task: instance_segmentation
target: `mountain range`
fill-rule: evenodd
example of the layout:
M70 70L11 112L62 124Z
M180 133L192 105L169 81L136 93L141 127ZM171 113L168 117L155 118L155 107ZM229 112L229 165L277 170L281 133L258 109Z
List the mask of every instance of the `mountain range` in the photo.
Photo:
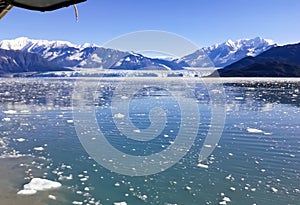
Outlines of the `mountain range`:
M48 71L74 69L85 68L83 69L96 68L122 70L182 70L188 67L222 67L233 63L247 56L255 56L277 45L273 41L260 38L238 40L234 42L230 40L224 43L200 49L193 53L176 60L170 60L146 57L140 54L105 48L92 44L75 45L69 42L61 41L34 40L23 37L11 40L4 40L0 42L0 48L4 54L0 54L0 70L2 73L9 72L23 72L30 71L45 72L49 67Z
M249 56L242 59L230 65L218 70L214 72L211 76L230 77L300 77L300 43L296 44L274 47L254 57Z
M63 67L76 68L108 68L120 59L130 54L130 53L111 49L89 44L77 45L72 44L66 41L57 41L35 40L30 39L23 37L12 40L4 40L0 42L0 48L8 50L17 50L36 54L49 61Z
M4 75L7 73L14 73L31 72L35 72L38 70L39 72L60 71L70 71L70 69L65 68L58 65L49 61L48 61L37 54L26 52L25 52L18 50L17 51L0 49L0 75Z
M265 39L258 37L252 39L243 39L235 41L229 40L226 43L218 44L200 49L191 54L178 59L179 62L184 62L190 65L190 67L224 67L233 63L245 57L249 56L253 57L270 49L277 45L271 40ZM207 62L209 58L210 62Z

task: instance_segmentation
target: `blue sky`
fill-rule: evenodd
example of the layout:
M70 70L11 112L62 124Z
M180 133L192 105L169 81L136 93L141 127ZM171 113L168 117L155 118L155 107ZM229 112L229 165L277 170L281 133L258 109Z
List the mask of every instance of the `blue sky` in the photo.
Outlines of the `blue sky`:
M87 2L78 5L79 13L79 22L76 24L73 7L64 8L56 11L44 13L15 8L0 21L0 40L5 39L11 39L22 36L36 39L59 40L66 40L76 44L81 44L86 42L101 45L110 40L120 35L135 31L148 30L161 30L175 33L185 37L195 43L200 47L224 42L229 39L234 40L244 38L250 38L258 36L271 39L280 44L300 42L300 0L87 0Z

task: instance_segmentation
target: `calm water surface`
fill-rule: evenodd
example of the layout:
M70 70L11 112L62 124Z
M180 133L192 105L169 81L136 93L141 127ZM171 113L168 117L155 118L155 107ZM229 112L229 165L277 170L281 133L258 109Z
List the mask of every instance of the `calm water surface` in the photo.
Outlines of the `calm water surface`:
M209 158L203 162L208 168L198 168L198 156L212 121L211 101L207 87L199 80L168 80L169 89L161 89L162 82L166 83L166 79L152 80L142 78L129 80L119 96L113 96L119 81L112 79L83 79L79 81L62 79L0 79L0 150L1 154L0 185L0 204L48 204L52 205L83 204L99 204L110 205L116 202L125 202L130 205L154 204L161 205L173 204L186 205L219 204L251 205L255 204L272 205L300 204L300 82L296 80L287 82L261 80L254 82L241 80L224 82L226 102L222 105L226 111L225 127L217 147ZM177 163L166 171L148 176L133 177L111 172L94 161L84 149L76 133L73 116L72 98L75 85L79 83L81 92L86 92L87 100L93 107L98 125L109 142L117 149L127 154L141 156L145 156L162 151L173 143L182 124L178 98L187 99L194 99L200 112L199 130L189 152ZM112 98L126 99L129 95L127 86L134 87L142 83L144 87L139 88L137 94L130 96L129 117L136 129L132 133L137 133L151 126L150 112L153 107L159 107L166 112L166 126L156 138L150 141L142 142L130 139L120 131L114 122L114 118L123 118L122 112L118 116L112 113ZM15 194L34 177L45 178L62 183L62 188L41 192L31 196L22 196ZM179 94L177 100L169 91ZM49 199L48 195L55 195L57 200ZM97 86L83 87L92 84Z

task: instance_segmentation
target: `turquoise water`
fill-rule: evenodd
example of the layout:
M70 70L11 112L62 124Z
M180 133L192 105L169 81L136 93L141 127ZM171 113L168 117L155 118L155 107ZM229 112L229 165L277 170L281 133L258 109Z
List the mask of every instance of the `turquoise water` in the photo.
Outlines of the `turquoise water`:
M124 153L136 156L145 156L160 152L170 146L180 131L182 116L178 99L194 99L199 110L199 119L191 119L183 126L190 127L189 123L199 122L195 141L184 157L171 168L153 175L135 177L113 172L100 165L89 156L81 144L76 132L75 125L81 122L73 119L74 105L72 99L74 87L80 81L60 79L0 79L0 126L2 145L2 157L7 158L14 153L29 155L31 162L25 165L24 180L19 182L17 191L33 177L42 177L62 183L63 188L47 191L56 196L56 200L45 198L45 204L71 204L75 201L85 204L110 204L123 201L130 205L157 204L199 205L224 203L224 196L231 199L226 204L256 204L273 205L300 204L300 100L299 81L291 82L264 81L256 82L238 80L224 83L226 101L223 105L226 112L226 117L223 134L213 154L203 162L208 168L197 167L199 153L203 147L204 141L212 122L212 111L211 98L206 85L199 80L188 80L184 83L180 80L173 79L168 81L169 89L161 89L163 79L154 81L142 78L128 81L117 100L130 96L130 120L136 128L133 132L138 133L152 124L148 114L153 107L159 107L166 112L166 125L155 139L143 142L130 139L116 125L112 111L112 107L123 103L112 104L113 95L120 81L112 79L82 79L79 85L96 83L95 90L88 88L79 90L86 93L87 100L93 108L99 128L114 147ZM144 84L134 96L127 94L126 86L134 86ZM179 98L174 98L170 91L177 93ZM33 149L37 147L44 147L41 151ZM186 140L191 140L187 134ZM38 195L35 197L46 197Z

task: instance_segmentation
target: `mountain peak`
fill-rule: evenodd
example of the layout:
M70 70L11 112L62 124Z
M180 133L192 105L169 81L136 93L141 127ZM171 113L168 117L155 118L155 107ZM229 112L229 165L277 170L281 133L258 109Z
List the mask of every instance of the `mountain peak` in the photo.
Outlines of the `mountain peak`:
M215 76L218 72L218 76L225 77L300 77L300 61L299 57L300 53L300 44L294 44L292 45L280 46L274 47L252 58L247 57L240 60L222 69L220 69L210 76Z
M132 59L137 59L136 63L141 62L145 62L144 55L131 52L126 52L110 49L108 49L92 44L75 45L67 41L60 41L38 40L30 39L26 37L21 37L11 40L4 40L0 42L0 49L11 50L20 50L26 52L37 54L47 60L64 67L75 68L97 68L101 67L105 68L109 68L117 62L124 60L124 63L120 64L124 66L128 58L122 59L126 56L131 55ZM260 37L258 37L251 39L241 39L236 41L230 40L223 43L200 49L193 53L178 60L168 60L174 64L171 65L176 67L175 63L179 63L181 67L224 67L245 57L250 56L255 56L275 46L274 42ZM151 63L149 59L156 60L151 57L149 57L147 64Z
M8 50L21 50L30 52L30 48L41 46L56 47L79 47L67 41L56 41L40 40L30 39L26 37L19 37L19 38L8 40L4 40L0 42L0 48Z
M203 55L206 54L207 59L210 60L215 67L224 67L233 63L247 56L256 56L261 53L277 45L271 40L258 37L250 39L241 39L234 41L229 39L229 40L221 44L216 44L202 49L200 49L204 51L199 52L199 50L192 54L186 56L178 60L183 61L194 67L207 67L203 64ZM201 58L197 57L197 55L201 55ZM201 62L197 59L202 59Z
M236 46L235 45L235 41L234 43L230 38L226 43L225 41L225 45L232 47Z

